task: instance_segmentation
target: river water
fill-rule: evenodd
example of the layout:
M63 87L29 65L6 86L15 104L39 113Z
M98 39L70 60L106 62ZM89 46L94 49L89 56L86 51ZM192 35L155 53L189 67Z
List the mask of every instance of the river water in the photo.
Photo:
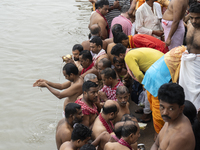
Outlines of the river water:
M59 100L45 88L32 87L32 85L37 79L42 78L54 82L62 83L66 81L61 71L63 65L61 56L70 53L74 44L78 44L87 39L89 18L91 13L91 4L86 0L4 0L0 0L0 69L1 67L0 76L0 98L0 150L11 149L22 150L20 149L37 150L42 150L46 149L51 150L56 150L55 135L55 130L57 123L62 117L61 113L64 99Z

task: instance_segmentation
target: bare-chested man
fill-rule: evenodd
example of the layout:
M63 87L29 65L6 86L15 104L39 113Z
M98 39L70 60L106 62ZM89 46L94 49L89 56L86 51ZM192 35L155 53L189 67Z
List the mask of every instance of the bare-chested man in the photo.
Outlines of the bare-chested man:
M79 77L79 73L78 69L75 65L71 63L67 63L63 68L63 74L68 81L62 84L58 83L55 83L42 79L37 80L33 85L34 87L36 86L41 87L45 87L53 94L58 98L61 99L67 97L64 103L64 105L63 110L64 110L66 105L71 102L75 102L78 96L82 94L82 91L83 79ZM61 90L65 89L64 91L60 92L54 89L58 89Z
M119 121L121 122L117 122L114 126L114 133L109 134L107 131L102 132L91 144L95 146L98 146L97 150L103 150L106 143L109 142L116 142L121 138L121 134L122 128L125 122L123 121Z
M183 43L184 36L185 30L184 24L183 22L183 18L184 16L189 3L189 1L193 1L191 0L171 0L171 2L169 4L167 9L163 15L162 24L163 30L164 28L165 42L166 46L168 46L170 51L173 47L181 46Z
M151 150L167 150L167 149L171 150L175 150L179 149L184 150L194 150L195 146L195 139L190 121L189 120L183 113L184 106L185 96L183 88L179 85L175 83L166 83L168 84L164 84L159 88L158 93L158 98L160 102L160 112L162 117L165 122L165 123L158 135L155 142L151 148Z
M191 101L195 106L198 111L200 108L200 82L199 75L200 69L199 65L200 59L200 33L200 3L195 3L190 5L189 12L190 20L191 24L188 25L188 29L186 37L187 48L188 52L183 53L181 60L180 74L179 79L179 84L184 88L185 94L186 99Z
M91 81L86 81L85 83L84 81L82 88L83 94L83 98L77 100L74 102L82 106L81 107L81 108L84 115L82 124L86 125L86 126L91 128L95 120L95 119L97 116L99 114L96 106L95 103L97 101L98 95L98 89L97 84Z
M96 9L96 11L91 15L90 19L90 23L88 27L90 28L93 24L98 24L100 26L101 30L101 37L103 40L107 38L108 38L109 31L108 31L109 29L107 21L105 18L105 16L108 12L109 7L109 3L108 0L101 0L95 3L99 3L97 5L98 9Z
M117 122L121 120L123 115L126 114L130 114L129 106L129 102L128 102L130 95L128 88L125 86L119 86L116 91L117 104L119 109L119 111L115 120L115 122Z
M78 150L90 140L92 131L87 127L82 124L76 124L73 131L72 130L71 141L69 141L65 142L61 145L60 150Z
M98 117L95 120L92 130L93 131L92 136L93 139L96 139L102 132L107 131L108 133L112 133L113 131L114 126L113 125L112 121L116 118L118 111L119 111L115 101L109 100L107 100L103 106L102 114L101 112Z
M83 41L81 45L82 45L84 50L90 50L90 41L94 35L95 36L101 37L101 29L99 25L97 24L93 24L92 26L91 24L90 30L91 38L89 40ZM108 45L106 41L105 40L101 41L103 42L103 44L102 48L105 50L107 50L107 45Z
M71 135L73 130L73 126L75 123L79 123L82 122L83 116L81 108L81 106L75 103L68 103L65 108L65 118L61 119L58 123L56 130L56 139L57 149L59 150L60 147L62 143L66 142L71 140Z
M113 63L114 69L116 73L117 77L118 78L123 82L124 77L127 75L127 70L123 67L124 65L124 63L119 60L119 58L114 57L113 59Z
M126 121L123 126L122 131L122 135L118 142L112 142L114 143L109 142L105 145L104 150L132 150L131 144L132 144L136 143L138 139L140 136L140 129L138 123L133 121Z
M105 50L103 49L102 48L103 43L100 37L96 36L92 36L94 37L90 40L90 50L93 55L93 62L96 68L97 68L98 62L103 58L108 58L108 55L107 55Z

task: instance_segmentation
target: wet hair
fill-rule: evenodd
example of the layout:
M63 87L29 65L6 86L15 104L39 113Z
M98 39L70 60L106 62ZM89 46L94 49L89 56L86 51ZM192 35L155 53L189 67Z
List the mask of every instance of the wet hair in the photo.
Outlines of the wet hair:
M92 56L89 50L84 50L80 52L79 56L83 55L82 56L82 58L83 60L87 60L88 58L92 63Z
M189 12L192 13L200 13L200 3L193 3L190 5Z
M70 75L71 73L75 75L78 75L79 72L78 69L75 64L71 63L68 63L64 65L63 70L64 71L65 71L67 75Z
M87 92L89 91L91 87L95 87L99 86L95 83L91 81L87 81L83 83L82 89L83 93L84 91Z
M95 146L91 144L86 144L82 146L79 150L96 150Z
M125 54L126 50L126 47L121 44L122 43L118 43L112 48L111 53L111 54L119 57L119 55L122 54L120 53Z
M81 108L81 106L79 104L75 103L68 103L65 107L65 118L67 118L71 115L73 115L77 113L77 109L80 110Z
M98 46L100 45L102 48L103 43L100 37L96 36L93 36L91 40L90 39L90 43L95 43L97 47Z
M105 102L102 108L102 113L104 114L108 114L114 112L114 113L118 111L118 109L116 105L114 104L110 104L112 105L105 106Z
M95 74L91 73L87 74L84 78L84 82L89 81L89 80L97 78L97 76Z
M183 112L184 115L190 120L191 124L193 124L195 120L197 115L197 111L193 103L187 100L186 99L184 104L185 106Z
M114 65L116 63L121 63L119 60L118 61L116 57L113 57L113 61Z
M98 0L95 4L96 9L100 8L98 7L103 8L104 6L105 5L109 5L109 1L107 0Z
M72 49L72 51L78 50L79 52L83 51L83 46L80 44L75 44Z
M71 139L73 141L79 140L80 139L82 141L89 137L91 137L91 134L92 132L89 128L82 124L76 124L72 132Z
M179 85L175 83L167 83L165 84L164 84L159 88L158 93L158 97L159 101L161 100L167 103L173 104L175 103L179 105L180 106L182 106L184 104L185 100L185 96L183 88Z
M119 32L117 33L116 33L114 38L114 40L115 38L114 43L122 43L122 40L127 40L128 38L128 36L123 32Z
M116 43L115 40L116 33L121 32L123 32L122 27L120 24L114 24L112 27L111 32L112 30L113 38L113 42Z
M98 27L92 28L90 28L90 32L92 35L96 35L99 34L100 30L101 32L101 28L100 27L97 23Z
M121 138L121 134L123 126L123 125L116 127L116 124L119 123L124 123L124 121L120 121L116 123L114 127L114 132L116 136L120 139Z
M100 73L105 75L103 76L108 79L109 78L111 77L112 79L116 79L116 74L115 70L110 68L107 68L105 69Z
M122 137L127 137L131 134L134 133L132 134L136 134L136 133L138 129L137 124L136 126L136 122L132 121L126 121L123 126L122 131Z
M135 116L130 114L124 114L121 119L121 121L133 120L131 119L135 118Z
M129 93L129 91L127 87L125 86L119 86L116 90L116 95L121 95L127 93Z
M131 5L123 5L123 7L121 9L121 13L125 13L129 10L130 6Z
M103 58L98 62L101 63L102 63L104 68L111 68L111 61L107 58Z

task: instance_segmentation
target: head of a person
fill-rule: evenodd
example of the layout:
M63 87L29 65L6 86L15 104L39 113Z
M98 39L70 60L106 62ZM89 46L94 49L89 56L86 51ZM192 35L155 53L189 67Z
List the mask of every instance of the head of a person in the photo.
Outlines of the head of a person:
M94 54L98 54L102 48L102 45L103 43L100 37L96 36L93 36L91 40L90 41L90 49Z
M89 50L82 50L84 51L80 52L79 57L80 62L83 68L85 68L89 67L92 62L93 62L92 57L92 56Z
M119 110L115 102L116 101L111 100L107 100L104 104L102 109L102 113L107 116L109 120L114 120L116 118L119 111Z
M158 91L158 97L160 104L160 112L162 117L165 122L172 122L178 118L183 112L185 99L185 96L183 88L179 85L175 83L166 83L161 86Z
M189 10L189 14L191 23L192 24L194 28L200 28L200 3L192 3L190 6Z
M75 44L72 49L72 52L74 60L77 61L79 60L79 55L82 50L83 52L83 46L80 44Z
M133 121L132 121L129 120L125 122L122 129L122 137L125 137L129 142L133 144L133 143L137 142L137 141L140 136L140 129L138 123Z
M197 112L196 108L193 103L188 100L185 100L184 106L185 105L183 112L183 113L190 121L192 125L194 123L197 116Z
M116 33L120 32L124 32L123 31L121 24L114 24L111 29L113 35L113 39L114 43L116 43L114 38L116 34Z
M86 144L84 145L79 149L82 150L96 150L96 147L94 145L90 144Z
M98 24L94 24L90 26L90 32L92 36L100 36L101 30L100 26Z
M98 62L97 67L98 72L100 75L101 71L102 71L107 68L111 68L111 61L107 58L103 58Z
M97 101L98 95L98 85L95 83L91 81L87 81L83 83L82 89L83 93L83 97L86 101L95 102Z
M63 70L63 74L67 80L71 81L72 82L73 82L75 78L78 74L79 73L78 69L75 64L71 63L68 63L64 65Z
M133 115L129 114L124 114L121 119L121 121L125 121L129 120L137 122L137 118Z
M129 45L129 39L127 35L123 32L118 32L120 33L116 33L114 37L114 43L120 43L126 47L127 49Z
M116 95L117 101L118 102L120 106L125 107L129 99L130 94L128 88L125 86L119 86L116 91Z
M84 78L84 82L89 81L91 81L97 84L98 86L98 80L96 75L92 73L87 74Z
M115 68L116 72L120 73L122 71L123 67L123 62L121 62L119 58L113 57L113 64Z
M92 131L87 127L85 125L81 124L76 124L72 132L71 136L71 140L72 140L74 144L76 144L75 146L79 148L86 144L91 138Z
M114 126L114 132L116 136L120 139L121 138L121 134L123 126L125 122L126 121L121 121L117 122Z
M130 7L130 5L123 5L120 11L122 12L120 13L126 13L128 16L128 11Z
M122 43L118 43L112 48L111 53L113 55L122 62L124 62L124 59L126 51L126 47L121 44Z
M82 110L80 105L75 103L68 103L65 107L65 118L67 119L71 119L73 123L73 124L82 122L83 120L83 115Z
M95 4L101 14L104 16L108 13L109 5L109 4L108 0L98 0Z
M116 72L113 70L115 69L107 68L105 69L101 72L101 77L104 85L111 86L113 83L117 78L116 76Z

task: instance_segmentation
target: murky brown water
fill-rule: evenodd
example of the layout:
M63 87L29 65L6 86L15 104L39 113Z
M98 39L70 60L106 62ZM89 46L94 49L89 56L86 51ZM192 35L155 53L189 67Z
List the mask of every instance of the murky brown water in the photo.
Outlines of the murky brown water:
M82 1L68 0L0 0L0 69L1 67L0 76L0 98L0 150L9 149L14 149L19 150L23 149L36 150L42 150L46 149L51 150L56 150L55 135L55 130L57 123L62 117L61 115L64 99L59 100L46 89L33 88L32 85L38 78L43 78L53 82L57 82L61 83L66 81L61 72L62 64L61 56L71 52L72 46L87 39L89 18L91 11L91 4L86 0Z

